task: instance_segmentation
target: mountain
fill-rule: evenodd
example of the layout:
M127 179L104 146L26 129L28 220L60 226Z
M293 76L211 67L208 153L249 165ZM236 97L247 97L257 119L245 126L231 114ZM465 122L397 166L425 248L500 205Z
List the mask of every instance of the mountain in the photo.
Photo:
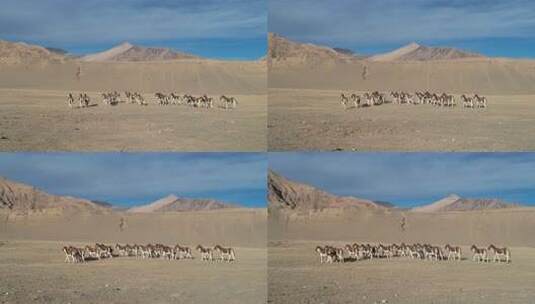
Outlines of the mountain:
M65 50L60 48L50 47L46 47L44 48L51 52L56 54L63 55L67 55L68 53L69 52Z
M127 210L127 212L136 213L168 212L184 212L193 211L214 210L230 208L238 208L239 205L229 204L209 199L194 199L180 198L174 195L170 195L146 205L131 208Z
M387 208L397 208L393 203L384 201L373 201L374 203Z
M179 52L166 48L143 47L134 45L127 42L125 42L108 50L93 54L87 55L81 58L82 61L95 62L120 61L156 61L167 60L186 59L199 58L193 55Z
M497 199L471 199L463 198L454 194L452 194L446 197L428 205L412 208L411 211L416 212L434 212L457 211L483 210L496 209L510 208L519 207L520 205L514 203L510 203Z
M431 47L423 46L413 42L407 45L393 51L387 53L375 55L370 57L369 60L374 61L417 61L440 60L447 60L469 58L486 58L482 55L447 47Z
M0 176L0 209L21 213L44 212L51 211L63 213L66 212L76 212L94 214L106 213L111 209L100 203L96 203L89 200L66 196L62 196L52 195L28 185L8 180Z
M97 205L108 208L112 208L113 206L112 204L104 201L95 200L91 200L91 202Z
M352 50L344 48L340 48L334 47L333 50L341 54L353 56L354 54L354 52Z
M308 210L321 210L327 208L366 208L378 210L385 210L389 208L369 200L352 197L340 197L318 189L308 185L288 180L284 177L270 170L268 174L268 199L270 208L285 209Z
M21 64L50 63L59 63L64 62L67 58L62 54L57 53L40 46L27 44L22 42L11 42L0 40L0 64L13 65Z
M270 60L283 61L287 60L302 61L319 61L324 60L347 61L356 59L352 52L349 55L348 50L337 49L338 51L329 47L320 46L308 43L305 44L292 41L277 34L273 33L268 33L268 57Z

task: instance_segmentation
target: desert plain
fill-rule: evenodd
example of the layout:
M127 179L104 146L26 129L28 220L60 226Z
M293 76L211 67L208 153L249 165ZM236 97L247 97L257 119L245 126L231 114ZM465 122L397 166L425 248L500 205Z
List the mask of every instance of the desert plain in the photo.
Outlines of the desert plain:
M171 195L149 204L128 209L122 209L106 204L73 197L52 195L27 185L0 179L0 281L0 303L210 303L216 299L221 303L265 303L267 296L267 252L266 248L267 228L266 208L248 208L228 205L212 200L188 200ZM82 263L66 263L63 246L81 247L103 243L114 248L116 244L162 244L173 247L178 244L192 249L193 259L170 260L156 257L143 259L135 256L120 256L115 248L112 258L92 259ZM217 244L235 249L236 258L234 262L202 261L199 252L195 250L197 245L213 248Z
M287 180L270 172L270 200L268 230L268 303L501 303L530 303L535 296L535 241L532 237L532 232L535 227L535 209L531 207L509 206L497 201L471 200L451 195L424 208L402 209L367 200L351 197L338 197L315 188ZM352 243L367 244L402 244L427 243L442 247L448 244L461 247L463 257L461 261L445 260L432 261L399 256L390 259L381 258L354 260L349 258L346 250L344 263L320 263L319 255L315 251L316 246L329 246L341 247ZM484 248L491 244L508 247L511 252L511 263L499 262L479 263L473 260L469 247L473 244ZM454 207L458 210L444 210Z
M75 216L64 218L46 215L7 219L5 214L0 232L0 266L3 274L0 279L0 303L7 303L192 303L208 303L217 298L220 303L265 303L267 295L267 265L265 211L234 210L230 211L204 211L175 214L119 214ZM130 243L147 244L161 243L174 246L177 242L188 246L193 250L198 243L208 247L220 242L236 249L237 262L201 262L199 252L193 251L194 260L141 259L134 257L117 257L74 264L65 262L62 247L68 245L77 246L94 245L95 241L110 245ZM126 220L125 229L120 229L121 217Z
M48 151L265 151L267 114L266 73L265 61L225 61L186 56L168 59L164 55L171 51L164 49L145 48L124 44L98 54L96 58L73 58L55 54L39 46L0 41L0 52L4 57L0 64L0 149L4 151L26 151L31 150ZM210 109L179 105L159 106L155 96L157 92L199 96L206 94L214 99L215 105ZM101 93L118 91L125 102L125 91L138 92L143 96L148 106L120 102L117 106L104 105ZM83 108L68 106L67 97L69 93L78 94L87 93L91 100L89 107ZM234 96L239 102L235 109L225 109L219 99L221 95ZM123 57L134 51L135 59ZM154 58L154 52L163 56Z
M268 145L270 151L307 150L332 151L336 150L353 151L529 151L534 149L534 130L531 121L535 114L535 92L533 85L535 78L535 61L524 59L494 58L474 55L450 48L432 48L412 44L383 55L367 58L340 53L328 47L295 42L271 33L268 62L269 103L268 112ZM392 91L400 91L414 94L418 91L453 95L457 103L457 107L440 107L427 104L393 104ZM388 103L377 106L345 109L340 103L340 95L362 94L374 91L384 93ZM476 93L485 96L489 102L487 108L472 109L463 107L460 95L467 94L472 96Z

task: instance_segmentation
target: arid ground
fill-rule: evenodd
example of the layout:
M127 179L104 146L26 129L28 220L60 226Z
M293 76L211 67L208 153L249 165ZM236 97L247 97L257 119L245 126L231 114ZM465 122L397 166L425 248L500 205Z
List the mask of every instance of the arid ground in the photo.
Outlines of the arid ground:
M313 249L319 244L339 245L343 244L321 241L309 241L305 242L293 241L270 242L268 250L269 254L268 263L268 303L449 303L530 303L535 296L535 248L512 247L513 262L509 264L479 264L470 260L433 262L406 258L395 258L390 261L378 259L344 263L321 264ZM463 247L465 257L470 258L467 247Z
M267 295L266 209L253 210L231 210L145 214L129 214L120 212L98 215L75 215L67 217L51 214L10 216L0 213L2 220L0 228L0 303L211 303L216 299L221 303L265 303ZM96 242L130 244L162 243L168 245L179 243L193 248L198 244L212 246L218 243L236 248L237 261L233 263L209 263L200 261L198 252L193 252L195 259L174 261L155 259L140 260L133 257L119 257L80 264L67 264L61 248L66 245L82 246Z
M535 224L534 208L513 208L508 210L496 210L423 213L396 210L385 212L373 212L365 210L326 210L321 212L299 213L273 210L270 215L268 253L268 303L481 303L529 303L535 296L535 244L531 235ZM318 256L314 251L316 245L341 246L353 242L364 243L430 243L436 245L454 244L462 247L464 260L459 262L447 261L434 262L397 257L390 261L379 259L320 265ZM472 256L468 249L470 245L487 246L492 243L510 247L512 254L512 264L478 264L470 260Z
M174 261L158 259L143 260L132 257L119 257L97 261L92 261L82 264L68 264L64 262L64 255L61 251L64 242L26 241L1 241L0 246L0 266L2 273L0 280L0 303L212 303L216 297L219 303L266 303L266 249L236 247L238 259L237 263L203 262L199 259ZM87 243L69 243L73 245L83 245Z
M488 95L488 108L484 109L452 108L443 108L430 105L408 105L388 104L366 108L354 108L346 110L339 103L340 93L349 91L336 90L287 89L273 89L269 88L268 141L269 151L290 150L315 150L380 151L525 151L535 149L535 127L532 123L535 112L535 95ZM460 105L460 99L457 94L457 101Z
M159 106L154 103L144 107L132 104L121 104L117 106L106 106L101 103L97 92L88 93L96 106L80 109L71 109L66 106L66 91L12 90L0 90L0 101L2 109L0 123L0 150L8 151L152 151L260 151L265 149L266 95L236 95L240 103L235 110L195 108L187 106ZM155 98L150 95L145 95L146 99Z
M425 48L412 45L390 52L384 59L366 58L344 54L328 47L292 41L280 36L269 33L270 44L268 66L268 147L269 151L296 150L401 151L526 151L535 149L534 130L531 121L535 114L535 60L484 57L466 58L443 56L435 57L436 53L462 52L462 50ZM402 91L412 93L419 91L453 94L460 105L460 94L479 94L488 97L488 108L483 111L475 111L461 108L447 109L424 105L416 106L383 105L377 107L346 110L340 105L340 93L361 93L373 91L387 93L391 91ZM416 57L399 58L400 52ZM416 47L416 54L407 52Z
M258 62L224 62L205 60L179 60L163 62L120 62L100 63L68 61L64 63L49 63L41 65L25 65L1 66L0 75L0 150L7 151L35 150L44 151L263 151L266 147L267 102L265 64ZM155 92L201 95L206 94L215 98L216 107L212 109L196 108L185 106L157 106ZM105 106L99 93L117 90L121 93L128 90L142 93L149 106L121 104L117 106ZM87 92L92 100L92 106L84 109L71 109L66 105L68 92ZM238 105L235 110L226 110L220 107L219 96L224 94L237 97Z

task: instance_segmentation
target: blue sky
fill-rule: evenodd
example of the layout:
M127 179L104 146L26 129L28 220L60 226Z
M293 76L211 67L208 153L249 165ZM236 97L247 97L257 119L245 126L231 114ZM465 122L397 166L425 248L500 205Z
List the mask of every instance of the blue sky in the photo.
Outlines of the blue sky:
M266 38L267 24L267 4L265 0L206 0L202 1L188 0L85 0L81 1L61 0L3 0L0 12L0 39L33 43L45 46L62 48L74 54L85 54L104 50L125 41L145 46L169 47L211 58L238 59L256 59L265 55L267 46Z
M270 168L288 178L311 185L338 195L347 195L374 200L389 201L401 207L410 207L430 203L453 193L468 198L495 198L535 206L535 153L270 153L268 157Z
M268 30L295 40L351 49L357 53L367 55L389 51L412 42L433 46L444 46L457 47L495 57L535 58L535 1L525 0L381 0L374 1L364 0L338 0L334 1L312 0L269 0Z
M148 203L171 194L192 198L210 198L251 207L266 207L266 181L267 157L260 153L0 153L0 176L37 187L47 192L59 195L66 195L104 201L123 207Z

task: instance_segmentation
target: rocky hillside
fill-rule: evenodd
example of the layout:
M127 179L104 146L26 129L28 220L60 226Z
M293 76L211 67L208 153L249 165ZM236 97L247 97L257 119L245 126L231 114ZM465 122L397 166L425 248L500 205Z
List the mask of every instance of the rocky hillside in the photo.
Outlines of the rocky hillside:
M0 208L11 212L24 213L32 213L45 212L49 211L55 213L72 212L94 214L108 213L111 210L109 206L101 203L96 203L89 200L66 196L61 196L49 194L34 187L24 184L11 181L4 178L0 177Z
M331 60L338 61L348 61L355 60L356 58L353 53L348 50L338 48L336 50L330 47L320 46L308 43L303 43L295 42L274 33L268 33L268 59L276 61L292 61L305 62Z
M24 65L37 64L60 63L68 59L65 55L54 51L52 51L40 46L27 44L20 42L9 42L0 40L0 65L11 65L26 64Z
M328 208L367 208L377 210L383 210L388 209L388 207L369 200L352 197L343 197L337 196L308 185L291 181L280 175L270 170L268 174L268 199L270 208L304 210L320 210Z

